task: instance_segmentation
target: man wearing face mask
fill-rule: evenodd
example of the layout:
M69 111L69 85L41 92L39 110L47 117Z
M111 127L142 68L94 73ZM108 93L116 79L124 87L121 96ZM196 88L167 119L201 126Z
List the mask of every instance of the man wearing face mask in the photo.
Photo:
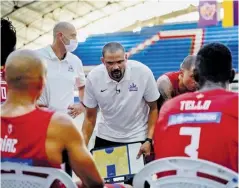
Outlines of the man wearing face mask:
M101 60L103 64L96 67L89 73L86 80L84 100L83 102L86 108L86 113L83 125L83 134L87 145L88 144L96 123L97 109L99 107L101 111L101 117L98 124L98 128L96 133L95 148L113 146L141 141L142 145L138 152L138 157L143 154L150 155L151 149L152 139L154 131L154 126L158 117L157 102L159 95L156 82L152 72L147 66L137 61L131 60L127 60L127 56L123 47L121 44L114 42L110 42L103 47Z
M74 91L76 87L79 92L79 97L82 102L83 100L85 80L85 75L83 70L83 66L81 61L78 57L71 53L77 48L78 44L77 37L77 33L75 27L71 24L67 22L60 22L55 25L53 32L53 44L38 50L39 54L44 58L48 64L47 75L47 82L44 90L38 102L39 106L47 107L52 110L68 113L74 118L81 113L85 109L81 103L77 104L74 104Z

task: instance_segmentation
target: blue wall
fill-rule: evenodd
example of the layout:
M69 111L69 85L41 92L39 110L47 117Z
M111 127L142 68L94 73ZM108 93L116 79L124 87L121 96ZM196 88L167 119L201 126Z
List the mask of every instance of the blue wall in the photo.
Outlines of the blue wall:
M179 66L182 61L188 54L192 53L192 46L201 46L202 44L206 44L210 42L221 42L227 45L231 49L233 56L233 64L234 68L238 71L238 26L229 28L222 28L220 23L216 26L208 27L204 29L198 28L196 23L191 23L189 24L184 24L164 25L152 27L147 27L143 28L140 32L135 33L131 32L121 32L110 34L99 35L93 36L88 38L86 42L80 43L78 47L74 53L83 61L84 66L95 65L100 64L101 50L102 48L107 42L114 41L120 42L126 49L126 51L130 51L130 49L135 47L159 32L170 31L176 35L183 32L187 33L193 29L198 29L202 33L202 37L197 38L194 40L190 37L186 37L182 38L178 37L174 37L169 39L161 39L147 47L146 48L130 57L130 59L138 60L149 66L152 70L154 74L155 78L157 78L162 74L169 71L173 71L178 70ZM196 54L197 49L193 50Z

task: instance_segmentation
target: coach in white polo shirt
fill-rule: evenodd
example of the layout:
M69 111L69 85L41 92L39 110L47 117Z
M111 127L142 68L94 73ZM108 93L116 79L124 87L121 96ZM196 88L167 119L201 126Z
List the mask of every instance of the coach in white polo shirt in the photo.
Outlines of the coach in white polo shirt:
M96 136L95 144L94 148L112 146L133 142L142 141L143 143L139 152L139 155L143 154L150 155L151 143L154 131L154 127L158 117L157 104L157 100L159 96L157 85L152 72L147 66L137 61L127 60L124 48L121 44L114 42L104 45L102 52L102 64L94 68L88 75L86 81L84 98L83 102L86 108L86 113L83 125L83 133L87 145L94 129L97 115L97 107L99 107L101 111L101 116L98 125Z
M83 70L83 66L81 61L78 57L71 53L73 51L77 48L78 44L77 37L77 33L75 27L71 24L67 22L60 22L56 24L53 30L53 34L54 40L52 45L49 45L42 49L38 50L39 54L46 60L47 64L47 77L46 86L41 97L38 102L39 105L47 107L50 109L67 113L67 112L73 117L75 117L81 113L84 108L82 104L74 104L74 91L76 87L79 91L79 96L81 101L83 100L85 81L85 75Z

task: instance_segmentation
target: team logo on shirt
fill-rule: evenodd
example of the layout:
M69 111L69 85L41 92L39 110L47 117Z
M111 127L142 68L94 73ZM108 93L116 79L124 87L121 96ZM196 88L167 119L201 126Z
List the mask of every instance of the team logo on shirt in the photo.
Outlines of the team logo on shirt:
M68 70L68 72L74 72L74 70L72 66L73 65L69 65Z
M10 124L8 126L8 134L11 134L13 130L13 126L14 125Z
M196 98L199 99L204 98L204 95L201 93L197 95Z
M12 133L12 124L9 124L8 127L7 131L9 135L10 134Z
M137 88L136 84L132 83L129 87L129 91L138 91L138 86Z

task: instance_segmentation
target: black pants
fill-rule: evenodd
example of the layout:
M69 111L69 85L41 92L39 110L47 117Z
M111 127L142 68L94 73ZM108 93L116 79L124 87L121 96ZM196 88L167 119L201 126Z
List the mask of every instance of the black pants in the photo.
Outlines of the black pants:
M110 147L124 145L132 143L133 142L126 143L114 142L103 139L96 136L95 142L94 149L104 148L106 147ZM145 163L148 163L152 161L153 159L154 161L154 155L152 155L146 158L145 159ZM125 185L126 184L132 185L133 181L133 178L129 178L131 179L124 181ZM144 142L143 140L142 143ZM153 151L153 148L152 149Z
M126 143L114 142L103 139L96 136L95 142L94 149L99 148L109 147L124 145L128 144L130 143Z

